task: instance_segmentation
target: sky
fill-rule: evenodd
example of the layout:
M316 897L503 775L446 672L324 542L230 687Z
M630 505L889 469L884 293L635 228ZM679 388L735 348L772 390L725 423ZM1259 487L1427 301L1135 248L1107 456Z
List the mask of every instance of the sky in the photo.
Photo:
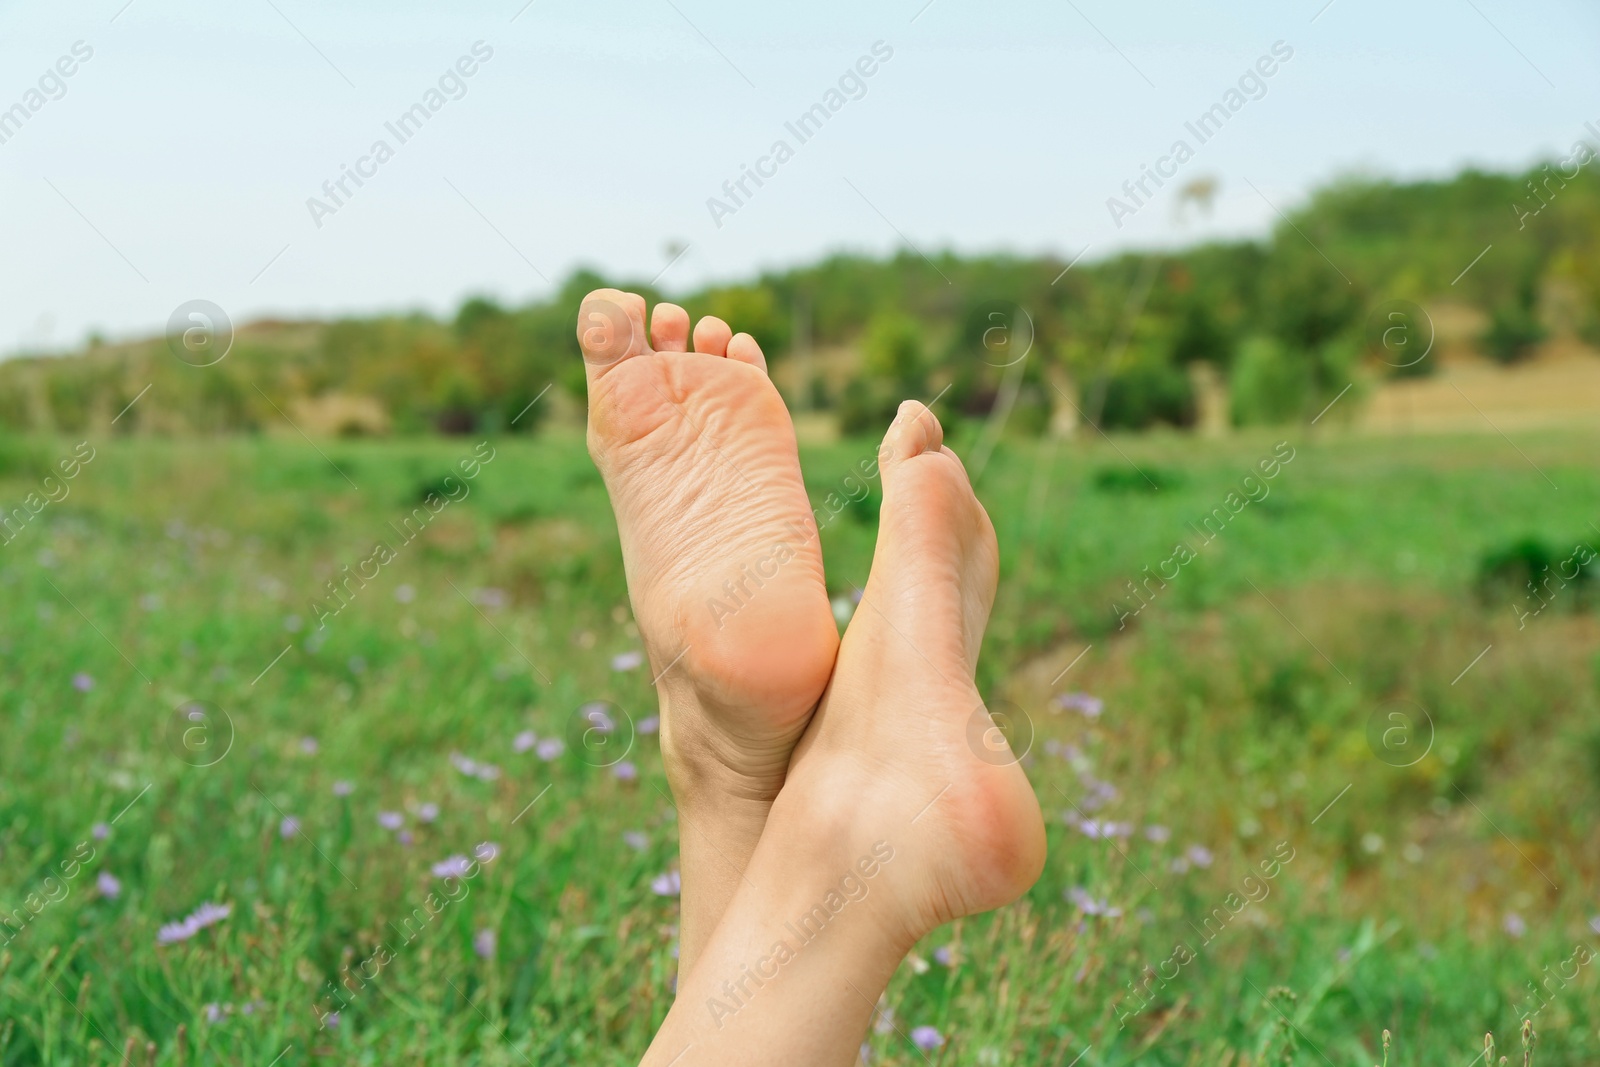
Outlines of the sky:
M93 331L112 339L156 334L180 304L209 299L238 321L414 309L446 314L472 293L517 303L547 295L578 266L656 284L671 293L815 260L834 250L1046 254L1092 261L1120 250L1262 234L1318 186L1343 173L1440 178L1468 165L1505 170L1566 152L1600 117L1600 7L1584 0L1303 0L1206 4L1125 0L737 3L726 0L457 0L453 3L283 0L84 0L52 5L0 2L0 354L75 348ZM1176 189L1199 177L1218 183L1212 214L1176 213ZM1216 103L1237 106L1204 143L1186 127ZM1122 187L1158 164L1172 175L1134 200ZM798 118L819 103L828 118L798 130Z

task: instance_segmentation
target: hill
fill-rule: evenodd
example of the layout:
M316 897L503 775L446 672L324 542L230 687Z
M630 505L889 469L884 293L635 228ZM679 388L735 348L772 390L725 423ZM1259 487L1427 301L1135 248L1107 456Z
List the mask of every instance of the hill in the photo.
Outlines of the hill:
M257 322L240 327L221 361L197 368L178 337L88 347L70 356L16 358L0 365L0 427L19 430L172 434L256 433L290 424L314 435L528 432L565 410L560 397L582 397L583 381L573 335L575 308L584 291L608 283L683 302L694 315L714 313L759 337L796 409L828 412L847 433L881 422L900 397L948 390L948 413L983 417L1001 401L1022 431L1085 420L1106 428L1193 427L1205 421L1205 381L1226 383L1224 423L1271 423L1310 419L1350 382L1428 376L1444 359L1432 350L1436 319L1475 324L1455 349L1514 366L1548 341L1600 343L1600 182L1591 147L1580 142L1567 156L1517 175L1467 171L1445 181L1403 183L1367 177L1341 179L1319 190L1263 241L1209 243L1170 253L1132 254L1072 265L1054 258L901 254L885 260L838 254L813 264L682 295L578 270L549 299L511 308L480 297L466 301L449 322L421 314L393 314L326 322Z

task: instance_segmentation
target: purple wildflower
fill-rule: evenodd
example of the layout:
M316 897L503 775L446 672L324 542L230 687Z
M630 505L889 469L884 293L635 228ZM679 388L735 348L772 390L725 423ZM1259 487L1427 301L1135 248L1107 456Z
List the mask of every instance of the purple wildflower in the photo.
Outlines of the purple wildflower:
M109 825L103 822L97 822L92 826L91 833L95 840L104 840L108 838L110 833L110 829Z
M452 752L449 758L457 770L464 775L486 781L496 780L500 774L499 768L495 765L473 759L458 752Z
M216 1024L220 1022L224 1016L224 1012L220 1005L214 1002L206 1004L203 1008L203 1011L206 1021L211 1024Z
M629 651L612 656L611 667L613 671L620 672L630 671L636 669L644 663L644 657L641 651Z
M1057 707L1066 710L1076 710L1085 717L1091 719L1098 719L1104 711L1104 701L1084 692L1072 692L1059 697L1054 701Z
M678 871L674 870L656 876L651 883L651 891L658 896L678 896L681 890L681 876Z
M485 587L475 591L473 598L479 605L490 608L504 608L509 602L509 596L504 590L492 587Z
M116 899L121 893L121 884L119 880L108 872L103 871L98 874L96 884L100 895L107 899Z
M1600 914L1590 919L1589 924L1590 929L1597 935L1600 935Z
M637 851L643 851L649 847L648 835L640 831L629 830L623 833L623 840L627 846ZM1600 917L1595 921L1600 924Z
M1122 916L1122 909L1110 906L1106 901L1094 898L1087 890L1080 886L1068 887L1064 894L1066 898L1078 907L1080 911L1087 915L1115 918Z
M280 822L279 829L280 836L286 839L294 836L301 831L301 822L297 817L285 815Z
M337 1028L340 1022L340 1012L333 1011L326 1014L322 1019L322 1023L325 1028L332 1029Z
M481 958L486 960L494 957L497 946L497 935L493 929L483 929L476 932L473 939L474 952Z
M402 828L404 821L402 813L392 811L380 811L377 816L377 821L385 830L396 831Z
M94 682L92 678L89 674L82 672L77 672L72 677L71 683L75 689L81 692L87 692L93 688Z
M437 803L429 802L425 802L417 806L416 814L418 819L423 822L430 823L434 822L438 817L440 813L440 809Z
M524 730L514 737L512 746L514 752L519 754L524 753L533 748L538 740L533 730Z
M1187 857L1195 867L1208 868L1212 865L1214 857L1212 852L1203 846L1197 845L1191 845L1186 852Z
M932 1051L942 1047L945 1042L944 1038L934 1026L920 1026L912 1029L910 1036L913 1043L920 1049L924 1051Z
M431 870L434 876L440 878L463 878L467 876L471 863L467 857L457 854L432 865Z
M410 603L415 600L416 593L415 588L409 584L401 584L394 590L394 597L397 602L402 603Z
M308 755L315 755L319 749L319 745L316 739L309 736L304 736L300 742L300 747L303 752Z
M561 738L551 737L539 741L536 750L536 754L541 761L549 762L561 756L565 750L565 744Z
M497 843L484 841L474 847L473 854L480 863L486 865L494 861L499 856L499 847Z
M412 833L408 830L401 829L396 836L396 840L403 846L409 846L413 844L414 839Z
M354 785L350 781L341 779L333 782L332 787L332 791L335 796L343 797L351 795L354 790Z
M1170 839L1171 833L1170 829L1163 825L1153 824L1145 827L1145 836L1151 841L1157 843L1163 843Z
M1527 925L1524 919L1516 913L1512 912L1506 914L1503 924L1505 932L1512 937L1521 938L1527 931Z
M945 967L950 967L953 963L953 952L951 946L947 945L942 945L935 949L933 956L935 962Z
M625 760L620 762L613 767L613 774L619 781L630 782L636 780L638 776L637 767L630 761Z
M157 938L158 944L166 945L190 939L202 930L219 922L228 917L231 912L231 905L217 905L206 902L184 919L161 926Z
M640 720L637 725L637 732L641 735L648 736L658 734L660 729L660 717L656 715L651 715Z
M1090 811L1097 810L1118 797L1118 792L1112 784L1106 781L1096 779L1091 776L1086 776L1083 783L1090 790L1080 803L1082 809Z

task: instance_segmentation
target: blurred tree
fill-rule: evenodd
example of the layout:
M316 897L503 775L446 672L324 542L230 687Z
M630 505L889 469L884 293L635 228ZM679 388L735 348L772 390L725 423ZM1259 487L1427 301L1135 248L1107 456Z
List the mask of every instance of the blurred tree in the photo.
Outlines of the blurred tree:
M1525 277L1519 281L1511 296L1492 310L1489 326L1480 339L1485 352L1500 363L1512 363L1525 358L1547 334L1536 311L1536 284L1533 278Z
M1309 362L1292 355L1282 342L1274 338L1258 336L1245 341L1235 362L1230 380L1231 419L1235 425L1278 424L1292 421L1302 416L1308 405L1312 390Z

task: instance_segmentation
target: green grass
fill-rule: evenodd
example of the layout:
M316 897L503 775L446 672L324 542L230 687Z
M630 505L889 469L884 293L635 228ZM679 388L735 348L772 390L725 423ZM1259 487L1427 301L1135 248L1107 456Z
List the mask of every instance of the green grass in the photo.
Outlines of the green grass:
M645 670L613 671L611 657L637 648L608 501L579 441L495 441L495 457L410 545L393 531L476 441L327 442L320 453L299 440L103 441L69 488L0 548L0 907L30 914L20 931L0 931L0 1064L109 1064L153 1041L157 1063L246 1063L633 1064L670 1003L676 902L649 885L676 862L676 834L655 738L632 727L655 711ZM1019 905L939 931L890 987L898 1027L936 1025L950 1040L937 1063L1012 1064L1374 1063L1382 1028L1396 1032L1395 1064L1467 1065L1491 1028L1510 1046L1533 982L1577 968L1537 1015L1541 1064L1593 1063L1600 968L1567 962L1600 946L1589 920L1600 911L1600 680L1595 617L1558 602L1519 628L1512 604L1481 603L1472 590L1483 556L1523 536L1600 545L1600 436L1562 434L1426 439L1327 438L1297 429L1215 443L1175 437L1003 444L978 481L1002 539L1003 581L979 679L987 695L1019 707L1034 737L1027 762L1048 816L1051 855L1044 877ZM829 521L822 537L836 594L865 581L875 532L875 495ZM77 441L0 442L0 504L15 508ZM580 745L579 707L613 702L640 778L624 783ZM1284 440L1295 455L1209 543L1192 528ZM312 599L381 539L396 555L319 631ZM865 440L807 450L807 482L818 507L873 450ZM428 919L413 916L442 885L430 866L488 840L499 852ZM1432 723L1428 756L1401 768L1369 745L1403 711L1421 741ZM1182 540L1195 555L1120 629L1117 609ZM178 945L158 946L157 931L208 901L231 905L230 916ZM340 968L358 969L384 946L337 1025L318 1028ZM1091 817L1133 824L1128 839L1093 840L1062 819L1116 790ZM871 1034L875 1064L923 1063L902 1034ZM568 741L550 762L512 746L521 730ZM1098 720L1053 705L1069 689L1105 699ZM1181 942L1193 958L1144 993L1144 969L1170 960ZM173 720L192 701L214 706L209 735ZM1086 915L1065 893L1075 886L1122 914ZM452 752L499 767L492 781L460 773ZM409 845L376 822L379 811L404 812ZM1210 866L1171 867L1194 844L1210 850ZM481 930L498 937L492 959L473 951ZM102 872L121 881L114 899L95 888ZM1294 853L1264 880L1262 861Z

